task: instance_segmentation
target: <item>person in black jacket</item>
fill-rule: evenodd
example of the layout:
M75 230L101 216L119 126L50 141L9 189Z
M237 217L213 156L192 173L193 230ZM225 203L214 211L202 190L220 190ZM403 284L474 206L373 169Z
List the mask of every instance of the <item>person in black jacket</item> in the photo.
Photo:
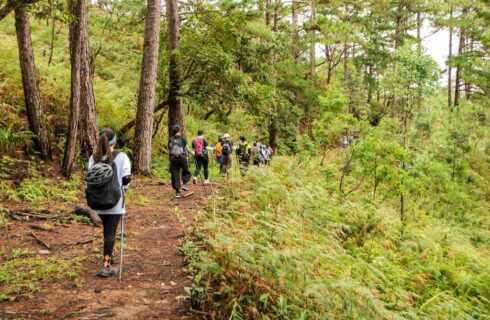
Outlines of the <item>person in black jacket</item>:
M189 170L187 155L187 144L186 139L182 136L181 131L181 127L178 125L174 125L172 128L172 136L169 140L168 148L169 152L170 162L170 167L172 187L176 192L176 198L180 198L182 196L180 191L181 187L185 192L189 190L188 183L191 178L191 173ZM183 185L181 186L181 177L182 179ZM182 171L182 177L180 176Z

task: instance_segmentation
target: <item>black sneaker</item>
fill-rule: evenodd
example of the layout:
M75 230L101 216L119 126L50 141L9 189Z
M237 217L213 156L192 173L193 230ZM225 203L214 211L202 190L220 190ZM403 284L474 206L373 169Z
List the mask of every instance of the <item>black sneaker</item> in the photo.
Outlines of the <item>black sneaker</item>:
M185 183L182 187L183 190L185 191L189 191L189 186L186 184Z
M178 191L177 190L175 197L176 198L181 198L182 196L180 192Z

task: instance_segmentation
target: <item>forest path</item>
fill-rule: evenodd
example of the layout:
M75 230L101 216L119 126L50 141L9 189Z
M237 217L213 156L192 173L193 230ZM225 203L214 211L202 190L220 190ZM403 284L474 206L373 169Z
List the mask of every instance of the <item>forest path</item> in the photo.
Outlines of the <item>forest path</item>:
M192 217L192 211L197 209L205 200L202 186L192 186L193 195L182 199L172 199L173 193L169 185L163 185L143 179L132 182L132 190L128 197L124 231L125 241L123 268L123 281L119 282L117 277L103 278L94 276L101 268L102 229L82 224L70 224L65 227L56 227L55 231L36 231L37 235L52 246L51 255L61 259L72 259L76 256L83 257L82 267L76 280L55 281L43 284L42 289L29 299L21 298L16 301L0 303L0 318L47 319L197 319L198 315L190 312L190 300L184 288L190 286L192 282L191 277L184 270L184 257L179 250L180 242L184 234L182 225L175 211L179 210L179 216ZM14 233L36 251L43 248L26 234L31 230L25 226L14 226ZM75 243L96 237L93 243L78 245L66 245Z

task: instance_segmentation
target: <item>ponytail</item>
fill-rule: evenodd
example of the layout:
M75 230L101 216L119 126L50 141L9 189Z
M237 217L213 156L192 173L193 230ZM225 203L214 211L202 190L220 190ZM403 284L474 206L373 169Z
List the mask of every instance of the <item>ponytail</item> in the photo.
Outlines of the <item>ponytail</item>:
M100 134L96 153L94 154L94 158L95 162L103 162L110 163L113 159L111 145L114 145L116 141L116 135L113 129L107 128L102 130Z

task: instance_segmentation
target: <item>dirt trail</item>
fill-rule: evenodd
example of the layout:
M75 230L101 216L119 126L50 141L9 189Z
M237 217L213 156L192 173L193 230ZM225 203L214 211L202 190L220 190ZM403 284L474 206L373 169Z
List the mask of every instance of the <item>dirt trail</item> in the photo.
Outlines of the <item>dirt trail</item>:
M194 186L194 195L184 199L171 200L172 196L169 186L161 186L154 182L138 180L132 184L136 185L129 198L125 223L125 238L126 246L124 252L123 281L119 282L116 277L104 279L94 276L100 269L101 263L102 229L82 224L71 224L65 227L59 226L53 231L36 230L36 234L52 246L51 255L61 259L69 259L76 255L87 257L83 262L82 270L79 274L77 281L67 280L45 283L42 290L38 292L31 299L20 297L14 301L0 303L0 319L11 319L15 318L28 319L198 319L198 314L190 312L190 301L184 288L190 286L192 281L184 269L184 258L180 253L178 247L184 232L175 211L177 207L186 215L192 215L192 211L204 200L202 187ZM30 235L30 227L24 222L14 222L12 228L14 246L30 247L36 252L42 248ZM93 243L78 245L70 245L93 237L97 237Z

